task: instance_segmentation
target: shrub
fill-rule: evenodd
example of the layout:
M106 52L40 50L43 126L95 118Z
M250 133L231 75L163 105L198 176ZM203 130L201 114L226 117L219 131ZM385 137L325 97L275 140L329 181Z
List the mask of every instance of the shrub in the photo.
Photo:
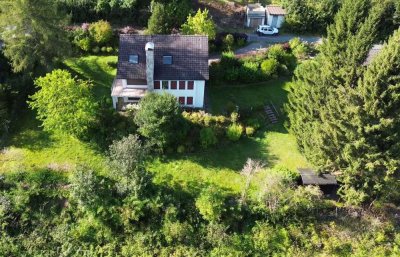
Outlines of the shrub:
M240 38L237 40L237 45L240 47L242 47L246 45L246 39Z
M80 39L80 40L76 42L76 45L82 50L86 52L88 52L90 50L91 46L91 41L89 37L84 37L86 38Z
M234 123L236 123L239 119L239 113L237 112L232 112L230 116L231 117L231 121Z
M254 82L260 79L259 64L256 62L247 61L243 63L243 65L240 70L239 79L244 82Z
M114 51L113 47L107 47L106 49L107 53L112 53Z
M138 136L136 135L130 135L118 141L113 142L109 149L109 160L108 160L110 169L109 172L110 177L115 180L118 191L123 194L128 193L132 193L138 194L146 184L147 173L144 168L143 163L147 153L147 149L142 144Z
M246 125L252 127L256 130L260 128L261 127L260 122L257 118L250 118L246 121Z
M93 48L92 51L93 53L98 54L100 52L100 48L97 46Z
M297 47L302 44L302 42L300 38L298 37L296 37L294 38L289 41L289 45L292 50L296 48Z
M211 146L216 144L218 142L213 129L211 128L202 128L200 131L200 143L203 148L207 148Z
M287 55L286 54L286 52L283 47L283 46L279 44L276 44L272 46L268 49L267 55L269 59L274 59L278 61L279 62L283 62L283 56Z
M103 44L107 44L112 38L113 34L112 28L109 22L102 20L101 20L94 23L90 24L89 31L89 33L94 42L95 42L101 45Z
M247 136L252 137L250 136L254 135L255 131L255 128L249 126L245 128L245 132Z
M243 130L243 126L239 124L231 124L227 129L227 130L226 134L229 140L234 141L238 141L240 138L242 134Z
M233 67L230 68L226 70L224 78L226 81L235 82L238 80L241 68Z
M195 204L200 213L203 217L205 219L212 222L220 219L222 214L225 209L225 198L222 192L219 188L213 187L208 187L202 191L200 195L196 200Z
M101 46L101 52L105 53L107 50L107 48L103 46L102 48Z
M184 153L186 149L185 150L185 146L181 145L179 145L177 149L177 153L181 154Z
M239 59L235 56L234 52L230 51L222 52L220 64L222 68L223 69L225 70L234 67L240 67L241 65L241 63Z
M293 54L299 59L305 59L307 55L308 51L308 49L307 45L303 44L298 45L296 48L295 47L292 51Z
M261 65L261 69L266 76L270 77L276 74L278 70L279 64L277 60L275 59L268 59L264 61L263 61Z
M230 50L231 50L234 45L234 38L232 34L228 34L224 39L224 43L225 47L223 48Z

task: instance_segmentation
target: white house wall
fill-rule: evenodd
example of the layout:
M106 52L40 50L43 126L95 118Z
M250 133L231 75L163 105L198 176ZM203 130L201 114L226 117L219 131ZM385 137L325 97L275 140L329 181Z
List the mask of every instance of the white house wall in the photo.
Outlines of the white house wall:
M168 89L154 89L154 92L159 93L167 92L168 93L176 97L178 102L179 97L185 97L185 103L187 99L187 97L193 97L193 105L184 105L188 107L199 108L203 108L204 106L204 97L205 85L205 81L192 81L194 82L194 86L193 90L186 89L188 88L188 81L185 81L185 89L179 89L179 81L177 81L177 89L170 89L171 87L171 81L168 81ZM117 106L118 98L119 97L123 98L124 102L127 103L134 103L138 101L135 101L129 100L127 96L121 96L113 95L112 98L113 102L113 106L116 110ZM125 80L122 84L126 86L126 81ZM160 80L160 82L162 88L162 83ZM141 89L144 86L140 86Z
M281 15L279 15L278 18L276 28L281 28L285 20L285 16ZM273 15L270 15L267 11L267 25L272 26Z
M190 107L199 108L203 108L204 106L204 99L205 81L194 81L194 89L192 90L188 90L187 87L188 82L186 80L186 89L184 90L179 90L179 84L177 85L177 89L172 90L171 87L171 81L169 81L169 85L168 88L170 89L155 89L154 91L158 93L166 92L176 97L177 98L181 97L185 97L185 99L188 97L193 97L193 105L187 106Z

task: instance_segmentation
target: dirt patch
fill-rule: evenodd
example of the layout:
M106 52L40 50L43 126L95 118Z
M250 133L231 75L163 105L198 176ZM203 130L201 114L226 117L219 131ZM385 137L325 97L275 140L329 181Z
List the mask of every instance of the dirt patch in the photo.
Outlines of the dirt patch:
M195 10L200 9L208 9L210 14L215 22L219 30L234 29L239 29L244 27L245 11L245 6L243 6L234 2L226 2L215 0L198 0L193 2L193 6Z

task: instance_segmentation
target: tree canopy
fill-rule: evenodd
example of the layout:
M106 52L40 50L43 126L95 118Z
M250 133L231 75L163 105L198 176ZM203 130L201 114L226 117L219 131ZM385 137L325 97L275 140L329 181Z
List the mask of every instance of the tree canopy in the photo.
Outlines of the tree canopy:
M186 18L191 11L190 1L186 0L175 0L171 1L159 0L157 1L152 1L151 5L152 13L148 21L148 25L147 32L150 34L170 34L175 29L179 29L182 24L184 23Z
M61 58L65 57L70 45L66 35L66 31L62 27L68 24L68 18L66 14L59 10L55 1L51 0L2 0L0 7L0 30L1 38L5 44L4 55L11 61L14 72L30 71L38 65L49 66L55 58Z
M308 61L299 66L295 73L296 77L289 98L287 108L290 124L290 129L296 137L299 146L304 152L308 159L321 170L328 171L342 171L341 179L344 183L343 191L345 195L349 195L353 192L360 196L356 202L375 197L383 197L383 191L374 190L382 185L386 180L385 176L376 176L379 172L376 168L371 168L373 163L382 162L394 164L398 161L397 157L390 158L389 156L381 155L383 159L377 160L377 153L372 149L379 149L377 141L369 141L373 133L367 136L362 131L373 124L380 123L377 119L368 124L362 111L367 105L366 99L359 96L364 87L372 89L374 83L366 84L364 76L371 77L370 70L374 65L364 66L369 51L378 37L377 29L387 5L375 4L369 0L346 0L335 18L335 23L328 28L327 37L320 49L321 53L314 60ZM376 78L384 85L389 85L394 77L384 76L379 79L380 71L375 71ZM389 67L396 67L396 58L389 58L385 64ZM383 69L383 58L377 58L374 62L380 62L375 65ZM394 166L390 170L386 165L385 173L393 174ZM392 38L389 44L393 44L398 39ZM365 150L361 156L355 153L361 153L360 147Z
M134 118L135 122L139 127L138 130L140 134L149 139L151 143L162 148L177 142L186 135L187 126L182 116L181 109L177 100L175 97L167 93L163 94L150 93L143 97L139 103L139 109L136 113Z
M98 105L93 98L91 90L92 86L89 82L75 79L71 75L68 71L62 70L55 70L43 77L36 79L35 84L38 90L35 94L31 96L31 100L29 104L32 109L36 110L38 119L42 121L44 129L50 131L56 131L69 134L80 137L85 136L89 128L93 125L96 120L97 110Z
M188 35L204 35L208 36L209 40L215 39L216 35L216 26L214 22L210 16L209 18L209 13L207 9L202 10L201 12L200 8L194 16L190 14L187 18L187 19L186 23L182 25L182 33Z

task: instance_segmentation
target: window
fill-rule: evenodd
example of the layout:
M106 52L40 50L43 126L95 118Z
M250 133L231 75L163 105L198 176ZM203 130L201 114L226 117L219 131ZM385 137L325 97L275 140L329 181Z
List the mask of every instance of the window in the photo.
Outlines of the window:
M179 90L185 90L185 81L179 81Z
M177 81L171 81L171 88L172 90L176 90L177 88Z
M160 81L154 81L154 89L160 89Z
M172 56L168 55L164 55L163 58L163 64L167 65L171 65L172 63Z
M185 104L185 97L179 97L178 99L180 104L183 105Z
M193 97L187 97L187 99L186 104L189 105L193 105Z
M128 101L138 101L141 99L138 97L128 97Z
M168 81L162 81L162 89L168 89Z
M188 90L193 90L194 88L194 81L188 81Z
M139 63L138 56L139 55L129 55L129 63L133 64L137 64Z

